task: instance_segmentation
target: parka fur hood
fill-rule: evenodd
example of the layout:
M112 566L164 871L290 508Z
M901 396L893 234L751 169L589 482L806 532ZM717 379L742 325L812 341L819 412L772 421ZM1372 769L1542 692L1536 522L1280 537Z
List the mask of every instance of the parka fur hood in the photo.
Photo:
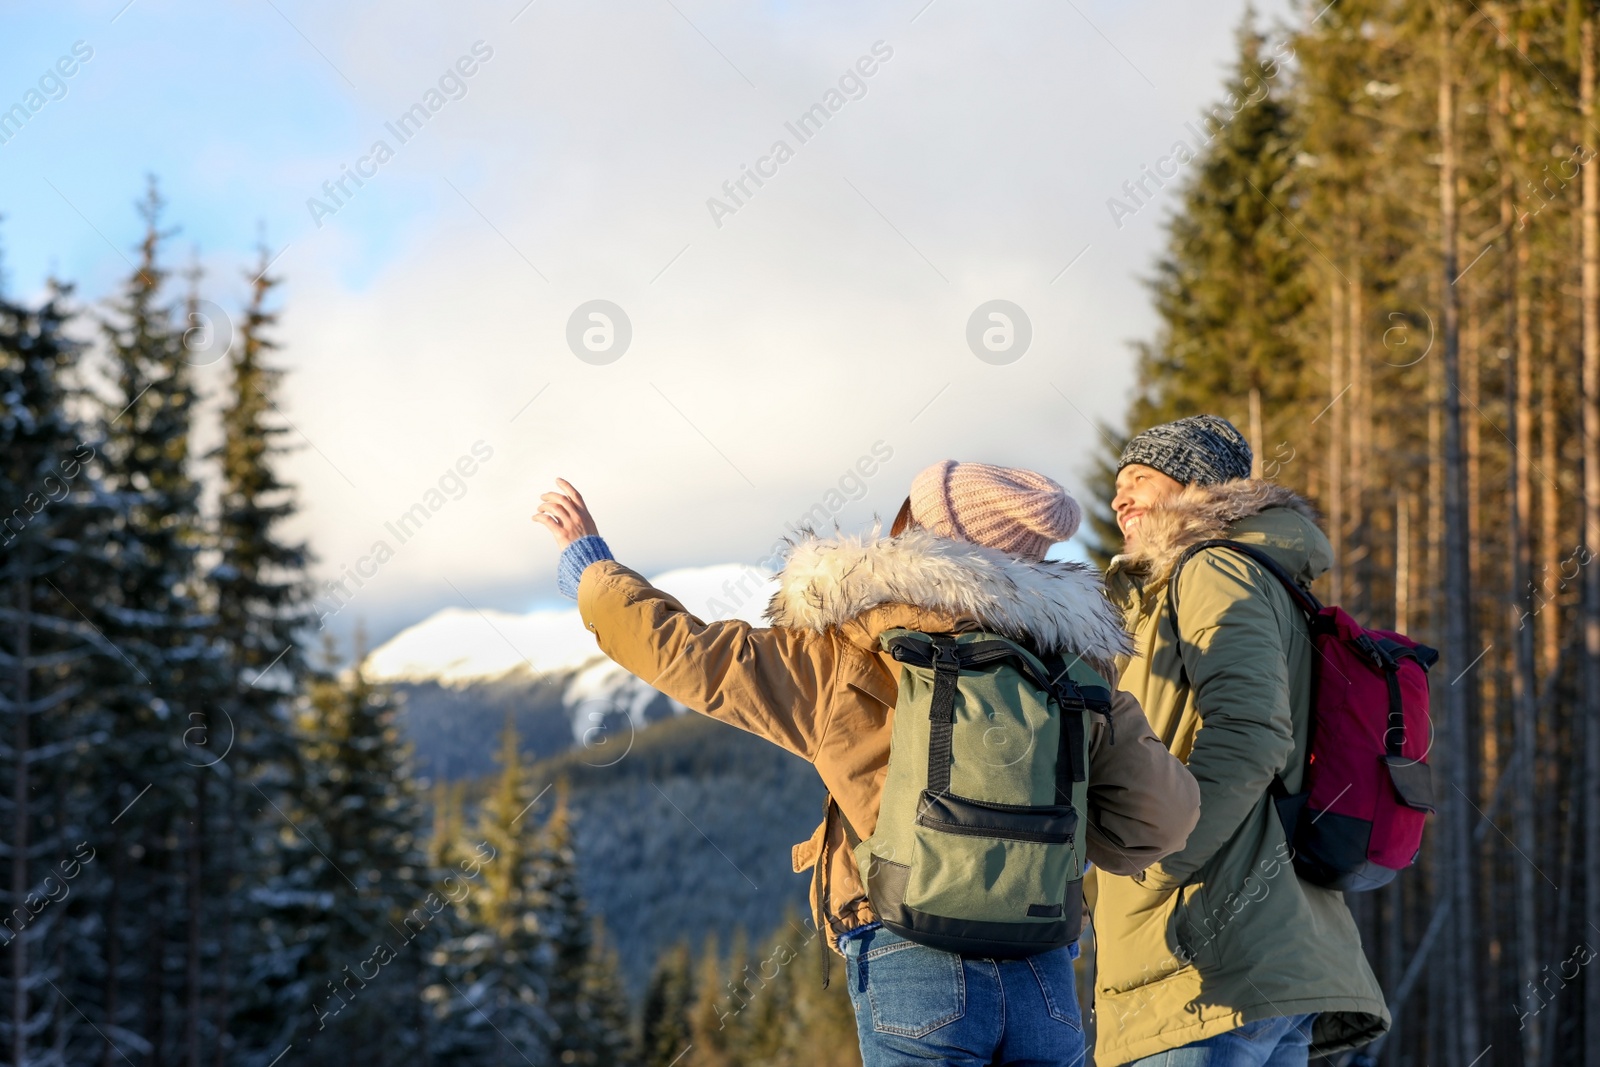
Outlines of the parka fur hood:
M1088 565L1072 561L1030 561L984 546L945 538L915 527L896 537L842 535L831 539L807 538L794 543L765 614L772 625L821 633L849 622L882 605L901 604L972 620L982 628L1031 642L1042 652L1071 652L1102 663L1131 652L1132 645L1117 608L1107 599L1100 575Z
M1140 521L1138 542L1116 560L1113 567L1141 574L1148 590L1163 586L1184 549L1203 540L1230 537L1237 523L1274 508L1286 508L1316 528L1321 518L1311 503L1289 488L1259 479L1242 479L1211 485L1189 485L1163 503L1150 508ZM1314 558L1304 560L1313 573L1304 577L1308 581L1327 566ZM1310 558L1319 555L1314 551L1307 551Z

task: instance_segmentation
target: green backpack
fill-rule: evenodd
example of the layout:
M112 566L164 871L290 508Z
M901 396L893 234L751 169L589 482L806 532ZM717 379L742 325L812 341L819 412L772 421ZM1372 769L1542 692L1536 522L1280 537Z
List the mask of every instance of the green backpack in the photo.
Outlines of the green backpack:
M973 957L1022 958L1075 942L1081 929L1081 880L1087 858L1081 824L1086 805L1090 715L1097 712L1110 721L1110 686L1079 658L1069 666L1060 655L1040 657L1020 643L992 633L933 634L893 628L880 635L880 645L902 665L888 767L876 830L853 851L871 902L886 927L912 941Z

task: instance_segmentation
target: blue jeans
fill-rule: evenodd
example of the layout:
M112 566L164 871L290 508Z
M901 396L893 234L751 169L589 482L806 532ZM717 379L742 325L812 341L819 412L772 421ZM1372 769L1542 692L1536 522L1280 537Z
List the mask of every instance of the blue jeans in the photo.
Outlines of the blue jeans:
M844 940L849 991L855 1013L864 1067L888 1067L936 1063L958 1065L1015 1065L1019 1067L1081 1067L1085 1052L1070 946L1017 961L964 957L915 943L881 927Z
M1207 1039L1140 1059L1128 1067L1307 1067L1314 1013L1259 1020Z

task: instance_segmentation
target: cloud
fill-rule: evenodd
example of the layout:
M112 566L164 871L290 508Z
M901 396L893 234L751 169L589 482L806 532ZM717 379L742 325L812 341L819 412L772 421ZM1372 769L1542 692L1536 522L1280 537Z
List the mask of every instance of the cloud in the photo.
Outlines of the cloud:
M1103 210L1106 193L1216 94L1241 4L1122 6L813 5L641 4L623 11L562 2L478 2L329 8L307 2L208 14L208 40L251 39L256 49L201 48L175 10L155 0L134 6L96 46L95 70L27 131L31 143L0 179L0 207L45 200L50 224L16 233L7 259L42 271L48 243L69 232L85 277L103 277L109 250L37 180L45 169L125 246L134 230L126 207L147 168L163 173L176 218L215 247L243 245L263 217L285 278L286 410L298 431L288 473L301 485L301 522L330 575L352 560L474 440L491 442L496 460L372 582L340 625L367 618L376 641L443 605L519 611L550 597L556 552L528 516L557 474L583 488L619 556L647 570L723 560L755 561L877 439L892 444L895 459L835 517L847 527L892 514L917 468L946 456L1035 466L1076 488L1098 439L1089 419L1117 418L1133 374L1125 342L1154 328L1140 277L1159 249L1159 212L1143 212L1118 232ZM319 230L304 203L480 39L494 58ZM850 99L740 211L715 226L704 203L881 40L894 50L859 99ZM634 327L629 351L604 367L582 362L565 346L566 321L577 305L599 298L621 305ZM964 336L973 309L998 298L1023 307L1034 329L1027 355L1003 367L976 360ZM153 83L166 121L132 141L121 131L132 86ZM194 52L188 67L144 60L144 45ZM50 55L52 34L34 26L28 40Z

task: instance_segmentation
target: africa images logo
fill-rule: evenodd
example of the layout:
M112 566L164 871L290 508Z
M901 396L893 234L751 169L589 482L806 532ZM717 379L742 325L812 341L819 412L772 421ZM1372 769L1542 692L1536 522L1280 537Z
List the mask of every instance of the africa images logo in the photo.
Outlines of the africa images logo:
M1016 362L1027 352L1032 340L1031 320L1023 309L1013 302L995 298L980 305L970 315L966 328L966 338L970 349L979 360L992 365L1005 365Z

